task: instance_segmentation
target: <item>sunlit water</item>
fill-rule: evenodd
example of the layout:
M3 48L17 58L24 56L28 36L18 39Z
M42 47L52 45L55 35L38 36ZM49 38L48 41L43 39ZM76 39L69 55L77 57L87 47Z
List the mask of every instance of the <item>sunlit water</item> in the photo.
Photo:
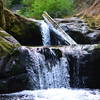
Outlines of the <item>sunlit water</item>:
M41 29L41 33L42 37L43 45L48 46L50 46L51 42L50 44L50 33L49 26L47 25L48 24L43 21L41 21L41 26L40 24Z
M64 56L63 56L58 59L56 53L51 49L43 49L43 51L41 51L41 50L37 52L37 51L31 48L32 49L29 49L25 47L23 47L22 50L25 50L25 54L27 50L27 55L22 59L25 60L24 65L28 66L27 67L26 69L30 78L29 77L30 86L32 90L36 89L40 89L57 88L68 88L70 87L69 83L70 79L69 72L69 64L67 58Z
M0 96L1 98L0 100L100 100L100 91L98 90L85 90L79 89L81 90L74 89L76 90L61 88L63 89L51 89L45 90L29 91L24 91L16 93L8 94Z

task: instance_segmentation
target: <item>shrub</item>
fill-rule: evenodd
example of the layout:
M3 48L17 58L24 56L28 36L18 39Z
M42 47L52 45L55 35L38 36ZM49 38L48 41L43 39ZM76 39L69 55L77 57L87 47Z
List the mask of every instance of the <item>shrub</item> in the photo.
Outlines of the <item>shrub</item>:
M23 0L22 2L24 6L25 7L20 10L20 14L24 15L28 17L34 17L40 19L43 12L43 11L47 11L52 17L61 17L66 16L72 14L73 10L74 6L73 8L73 4L72 0Z

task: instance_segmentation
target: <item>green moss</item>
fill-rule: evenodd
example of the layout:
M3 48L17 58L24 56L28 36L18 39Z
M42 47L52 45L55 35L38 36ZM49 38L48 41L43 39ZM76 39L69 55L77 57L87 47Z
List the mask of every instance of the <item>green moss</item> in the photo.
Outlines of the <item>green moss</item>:
M13 49L21 45L11 36L11 35L7 33L3 30L0 28L0 56L3 56L8 53L11 53Z
M1 47L3 51L10 53L11 51L11 45L6 44L8 43L0 42L0 47Z
M85 20L85 21L88 25L90 28L99 28L100 26L100 16L82 16L81 18Z
M21 31L18 25L14 25L11 29L12 32L17 33L17 35L21 35L21 32L19 31Z
M98 44L94 47L97 49L100 49L100 44Z

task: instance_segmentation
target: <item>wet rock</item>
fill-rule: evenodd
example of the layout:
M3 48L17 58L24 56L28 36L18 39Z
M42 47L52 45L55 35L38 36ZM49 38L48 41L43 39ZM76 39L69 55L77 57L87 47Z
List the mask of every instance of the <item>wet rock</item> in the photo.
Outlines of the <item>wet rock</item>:
M100 42L100 38L99 40L100 34L100 30L98 29L91 29L88 25L88 24L84 22L86 21L77 17L70 17L72 18L59 19L55 19L59 24L72 38L79 44L95 44Z
M5 66L3 66L4 68L2 72L0 72L1 77L0 78L0 85L1 83L0 93L6 93L19 91L24 90L32 90L45 88L62 87L67 87L67 86L69 79L66 78L70 76L66 76L67 72L65 71L67 71L66 67L69 66L64 64L67 63L65 58L60 58L62 57L60 53L61 53L60 50L54 50L47 48L32 48L22 47L17 49L16 50L10 57L8 61ZM54 52L59 52L59 54L55 54ZM61 81L63 78L63 82ZM61 67L61 68L58 67L62 66ZM64 68L63 69L63 70L60 69ZM49 53L48 51L49 49ZM3 89L2 87L3 85Z
M7 90L7 85L5 80L2 80L2 77L6 77L4 78L8 77L9 74L7 74L3 73L4 70L6 65L9 60L9 57L11 56L9 56L13 51L15 48L21 46L19 42L13 37L1 28L0 29L0 80L1 78L0 83L0 91L4 91L2 90L5 89Z
M0 27L0 69L1 71L1 67L4 63L5 66L7 59L10 59L6 57L7 55L11 53L14 49L15 48L20 46L20 43L9 34L2 29Z
M31 90L40 89L55 88L59 88L63 87L68 88L69 86L75 88L100 88L99 83L100 85L99 75L100 77L100 60L99 62L100 56L100 45L87 45L81 46L83 45L76 45L78 46L74 46L54 47L20 47L14 51L10 56L9 54L9 59L7 59L6 64L5 64L0 68L3 70L0 70L0 93L4 93L15 92L23 90Z
M87 37L91 40L91 43L94 43L92 44L97 43L99 44L100 42L100 30L98 30L94 29L96 30L92 30L87 33L86 36Z
M100 64L99 60L100 58L99 45L97 46L95 46L95 48L91 46L83 46L79 49L82 49L77 52L75 48L72 50L75 51L71 53L73 53L71 56L70 52L68 55L70 67L71 83L70 82L71 87L78 88L100 88L99 83L100 85L99 75L100 77L100 66L99 68Z

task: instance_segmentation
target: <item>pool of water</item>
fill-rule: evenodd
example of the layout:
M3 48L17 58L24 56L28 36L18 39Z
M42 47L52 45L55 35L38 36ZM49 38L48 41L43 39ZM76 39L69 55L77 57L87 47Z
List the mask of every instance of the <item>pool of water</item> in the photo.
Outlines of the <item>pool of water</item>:
M43 90L27 91L27 90L15 93L7 94L1 94L0 96L0 100L100 100L100 90L96 90L82 89L68 89L62 88L60 89L53 89Z

